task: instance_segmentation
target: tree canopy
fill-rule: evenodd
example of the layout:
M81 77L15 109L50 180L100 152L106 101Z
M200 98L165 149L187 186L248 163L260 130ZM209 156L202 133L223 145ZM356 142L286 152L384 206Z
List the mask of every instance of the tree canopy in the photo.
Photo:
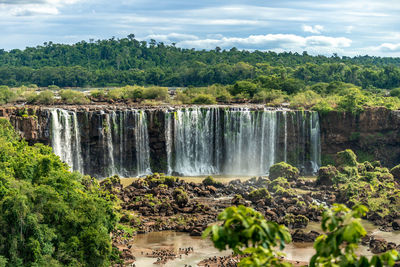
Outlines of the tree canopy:
M117 219L113 204L99 189L97 182L88 176L69 172L69 167L53 154L51 148L40 144L30 146L16 135L11 125L4 119L0 119L0 266L109 266L112 256L112 251L110 233L115 226Z

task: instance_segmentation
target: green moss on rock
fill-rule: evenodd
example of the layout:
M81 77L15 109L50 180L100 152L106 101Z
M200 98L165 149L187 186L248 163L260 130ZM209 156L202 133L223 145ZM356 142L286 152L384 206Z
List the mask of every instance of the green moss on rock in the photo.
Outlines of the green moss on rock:
M336 155L336 157L335 161L336 167L341 167L346 166L357 167L357 158L355 154L352 150L348 149L345 150L340 152L339 151Z
M335 181L335 179L338 175L338 171L335 166L329 165L327 166L321 167L318 172L317 181L317 185L332 185Z
M289 181L293 181L299 178L299 170L295 167L289 164L284 162L280 162L275 164L270 167L269 172L269 178L273 180L279 177L283 177L287 179Z

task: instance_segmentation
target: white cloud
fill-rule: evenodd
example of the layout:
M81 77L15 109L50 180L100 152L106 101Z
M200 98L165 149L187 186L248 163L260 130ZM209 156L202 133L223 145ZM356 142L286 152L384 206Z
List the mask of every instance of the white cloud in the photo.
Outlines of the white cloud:
M307 32L315 34L321 34L321 33L324 29L324 27L320 25L311 26L309 25L303 25L302 28L304 32Z
M382 44L376 48L378 51L387 52L400 52L400 43L384 43Z
M298 35L290 34L269 34L265 35L251 35L245 38L230 37L214 38L191 40L185 40L177 43L180 46L191 48L199 48L212 49L218 46L225 48L236 47L243 49L251 49L270 50L279 49L297 51L312 49L316 51L320 48L319 50L332 50L344 48L351 46L352 41L350 39L342 37L316 36L303 37Z
M198 38L197 36L188 34L172 33L168 34L152 34L145 37L144 39L154 39L159 42L170 42L170 43L178 41L187 40L197 40Z
M25 0L0 0L0 11L2 10L13 16L22 16L45 15L55 15L59 14L59 8L66 5L74 4L82 0L31 0L33 1Z

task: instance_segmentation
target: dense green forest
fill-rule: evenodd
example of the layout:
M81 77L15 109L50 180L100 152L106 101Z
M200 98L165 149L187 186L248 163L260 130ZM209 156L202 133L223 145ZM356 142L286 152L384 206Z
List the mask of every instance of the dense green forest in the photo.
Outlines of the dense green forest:
M0 266L109 266L114 254L112 249L110 233L114 228L118 219L114 208L114 204L100 188L98 182L90 177L68 171L69 167L53 154L51 148L40 144L30 146L18 137L8 120L0 119Z
M381 88L388 89L400 87L400 58L385 58L365 56L354 57L322 56L311 56L304 52L302 54L287 52L282 53L239 50L235 48L228 50L223 50L218 47L211 51L190 49L184 49L152 40L148 42L136 40L132 34L126 38L116 39L82 41L73 45L46 43L42 46L30 47L23 50L15 49L8 51L0 50L0 84L11 86L34 84L41 86L56 85L62 87L75 87L121 85L196 86L205 86L213 84L234 84L237 80L260 79L265 76L274 78L281 84L299 84L311 85L318 82L330 83L334 81L349 83L365 88ZM273 88L285 91L285 87Z

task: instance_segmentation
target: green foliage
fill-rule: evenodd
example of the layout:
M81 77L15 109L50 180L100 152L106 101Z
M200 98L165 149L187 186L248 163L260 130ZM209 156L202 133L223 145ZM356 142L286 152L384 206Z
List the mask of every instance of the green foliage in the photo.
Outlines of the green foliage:
M291 237L286 227L277 224L273 222L267 222L261 214L250 208L241 205L237 207L229 207L219 214L218 220L224 221L222 225L213 225L208 227L203 234L203 238L210 236L214 246L220 250L231 249L237 254L244 255L248 254L251 255L241 259L239 266L291 266L282 262L280 258L282 254L274 251L274 248L279 245L281 250L291 241Z
M214 246L220 250L232 249L235 254L244 255L247 257L242 258L238 265L239 266L265 267L270 266L293 266L289 263L285 263L281 261L283 254L274 250L279 244L281 250L292 240L288 231L284 226L280 226L273 222L268 222L264 219L263 215L250 208L240 206L238 207L229 207L219 214L218 219L222 221L222 225L216 224L208 227L203 234L203 238L210 236ZM352 211L343 205L334 204L332 209L326 210L323 214L322 223L322 229L325 233L317 238L314 245L316 251L309 263L310 267L324 266L339 267L353 267L393 266L396 260L400 259L398 251L392 250L380 255L374 256L370 259L364 256L357 256L355 252L361 239L367 233L361 223L361 217L365 215L368 210L363 205L355 206ZM305 223L307 220L301 217L297 218L291 214L285 217L289 224L293 224L296 220L300 220L300 223Z
M110 266L111 248L110 232L114 227L118 217L114 212L113 203L104 199L99 188L94 185L88 189L83 183L84 177L78 173L69 173L67 165L51 152L51 148L40 144L31 147L24 141L20 141L7 121L0 120L0 247L0 262L8 262L5 266Z
M368 100L366 96L357 88L350 88L344 95L342 99L338 102L338 109L356 114L359 113L364 110L364 106L367 102Z
M49 90L44 90L46 91L43 91L38 94L37 94L34 92L27 97L27 99L28 103L37 104L44 104L48 105L49 104L53 104L55 100L54 98L54 94L53 92Z
M393 176L396 181L400 184L400 165L397 165L391 169L390 172Z
M103 99L105 96L106 95L105 90L99 89L95 89L90 91L90 96L93 98L99 99Z
M213 96L209 94L199 94L193 99L192 103L195 104L216 104L216 98Z
M85 104L89 102L89 101L83 92L72 90L61 90L59 93L61 98L64 103L69 104Z
M202 182L203 185L208 186L213 186L218 187L222 186L222 183L220 182L215 180L212 176L209 176L205 178Z
M279 90L259 90L254 96L252 100L253 102L258 103L267 103L273 105L279 105L283 103L287 97L287 95L286 93Z
M168 89L165 87L158 87L152 86L154 87L145 87L143 91L143 98L146 99L165 100L167 99L168 95Z
M56 91L60 90L60 87L56 85L49 85L48 88L50 90Z
M231 89L232 96L233 95L243 94L247 97L250 98L254 96L254 95L257 91L257 85L249 81L237 81Z
M352 150L348 149L345 150L340 152L339 151L336 155L335 164L336 162L336 167L343 166L349 166L353 167L357 166L357 158L355 154Z
M365 206L355 206L352 211L346 207L347 206L335 204L333 208L324 212L322 220L322 230L326 233L318 237L313 245L317 253L311 258L309 266L311 267L320 266L344 266L348 267L353 266L381 266L385 265L389 266L393 266L398 256L397 251L391 251L379 256L373 256L371 260L364 256L358 257L355 252L362 237L367 234L361 223L361 217L365 215L368 210Z
M280 162L275 164L270 167L269 172L269 176L271 179L275 179L279 177L283 177L290 181L296 180L299 176L299 170L295 167L294 167L289 164L284 162Z
M266 188L258 188L260 189L256 189L249 193L249 199L253 201L254 202L258 202L256 201L264 199L262 200L270 201L272 198L270 194Z
M332 185L335 181L336 177L338 176L338 172L336 168L334 166L330 165L326 166L324 166L319 169L317 179L317 184L320 185Z
M172 194L175 201L178 205L178 206L182 208L183 207L189 202L189 198L187 194L184 190L180 188L176 188L175 190L174 188L173 194Z
M0 104L4 104L9 103L15 100L16 98L16 94L7 86L0 86Z
M321 101L321 96L317 93L313 91L309 90L306 91L297 93L297 94L292 97L290 102L291 106L292 107L296 108L301 107L310 108L317 104L317 103Z

